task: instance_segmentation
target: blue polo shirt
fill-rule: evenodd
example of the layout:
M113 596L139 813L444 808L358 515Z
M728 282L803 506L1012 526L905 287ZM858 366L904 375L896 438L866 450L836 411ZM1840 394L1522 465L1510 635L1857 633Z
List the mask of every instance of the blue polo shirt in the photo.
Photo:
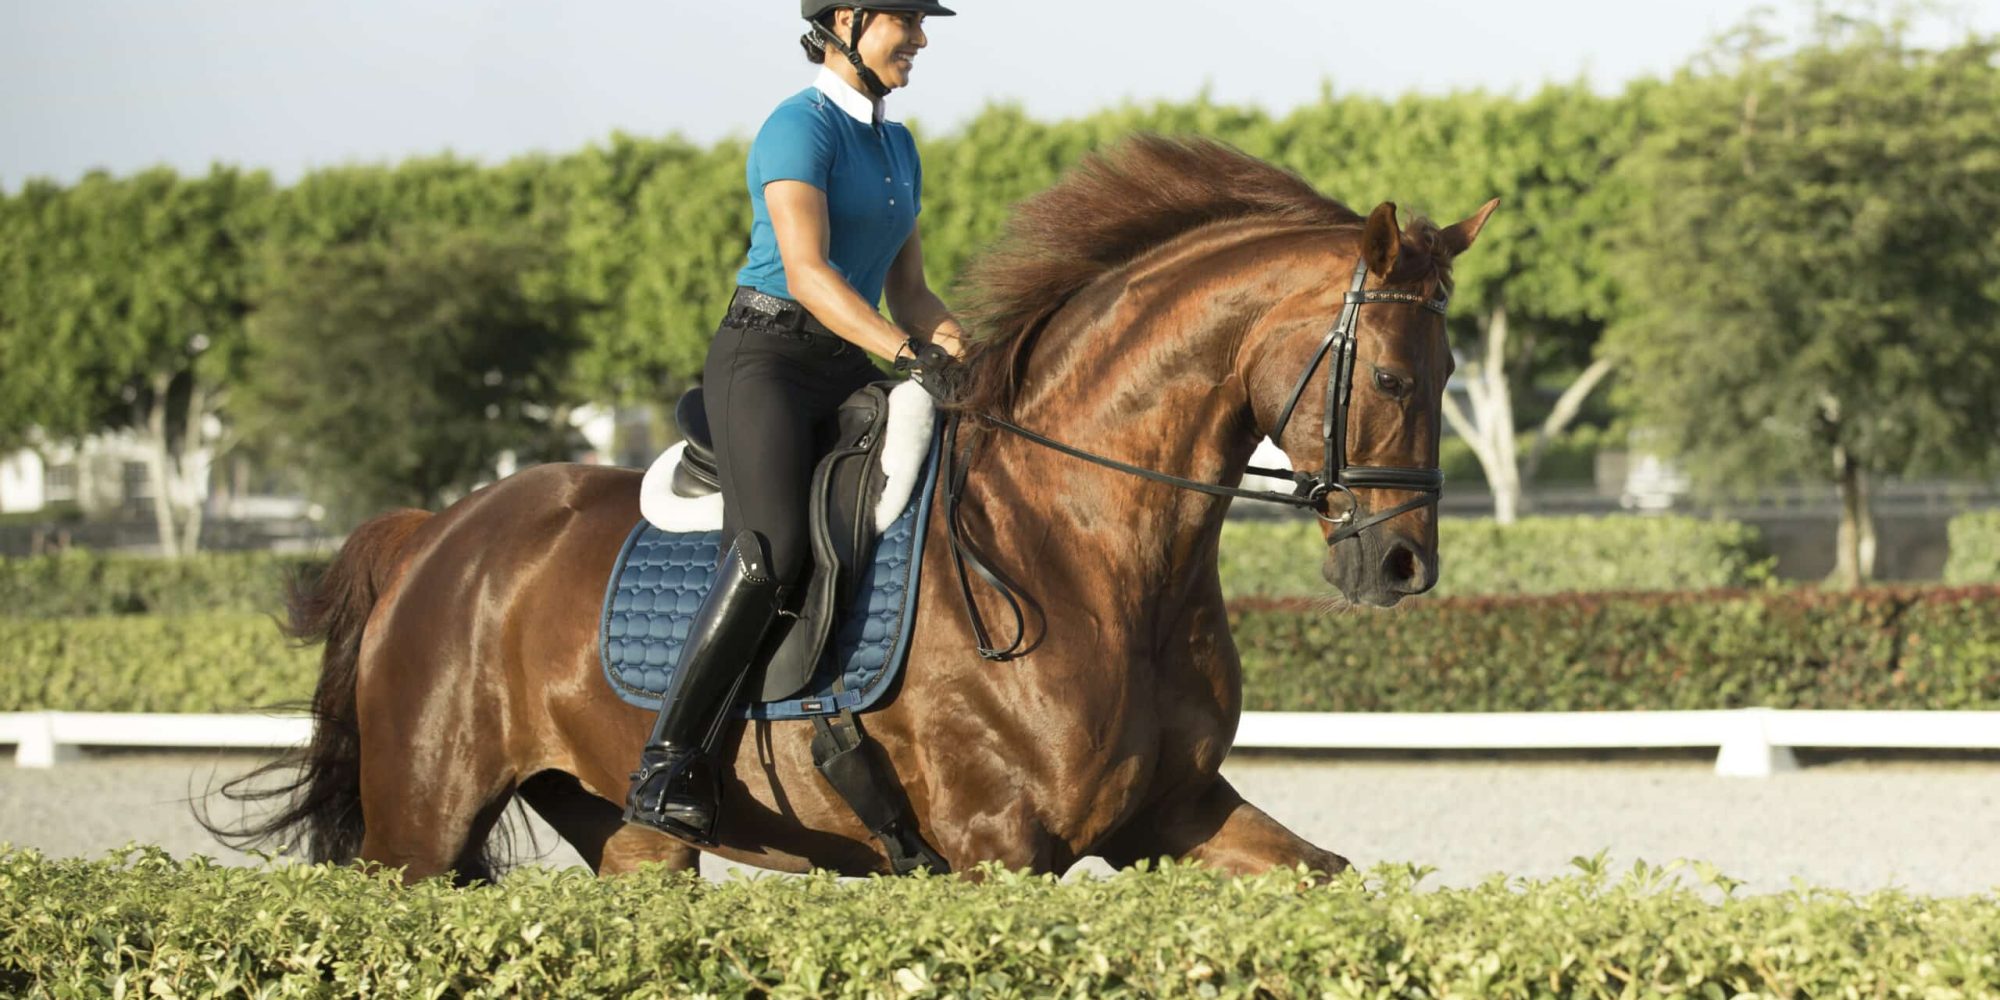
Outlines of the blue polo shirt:
M791 299L764 192L764 185L781 179L810 183L827 194L830 236L829 262L866 301L879 307L888 267L914 230L921 203L922 175L916 148L908 130L898 122L875 122L871 101L825 70L818 83L781 103L760 129L748 156L746 179L754 211L748 259L737 275L738 284Z

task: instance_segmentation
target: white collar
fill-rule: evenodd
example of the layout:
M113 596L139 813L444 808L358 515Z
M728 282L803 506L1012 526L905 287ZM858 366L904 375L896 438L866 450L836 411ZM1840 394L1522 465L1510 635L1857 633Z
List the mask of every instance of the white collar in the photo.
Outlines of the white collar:
M871 126L884 121L884 103L856 90L829 67L823 65L813 84L816 89L827 96L839 107L857 121Z

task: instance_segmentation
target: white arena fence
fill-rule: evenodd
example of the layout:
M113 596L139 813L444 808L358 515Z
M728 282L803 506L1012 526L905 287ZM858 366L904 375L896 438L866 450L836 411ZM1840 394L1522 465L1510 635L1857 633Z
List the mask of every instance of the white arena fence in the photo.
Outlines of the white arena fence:
M1239 748L1291 750L1419 751L1428 750L1600 750L1717 747L1715 773L1733 777L1765 777L1797 768L1793 747L1934 750L2000 750L2000 711L1827 711L1754 708L1712 711L1492 713L1244 713L1235 744ZM83 747L186 749L284 749L305 743L310 735L310 720L294 716L48 712L0 713L0 746L13 745L17 767L46 768L77 759Z

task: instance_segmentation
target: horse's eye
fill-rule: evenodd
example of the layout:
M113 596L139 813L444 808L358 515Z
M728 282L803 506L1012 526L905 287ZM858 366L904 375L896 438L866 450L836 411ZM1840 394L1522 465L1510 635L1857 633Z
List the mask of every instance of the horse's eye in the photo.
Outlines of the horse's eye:
M1374 376L1376 385L1381 391L1393 395L1400 394L1403 387L1401 379L1391 373L1379 371Z

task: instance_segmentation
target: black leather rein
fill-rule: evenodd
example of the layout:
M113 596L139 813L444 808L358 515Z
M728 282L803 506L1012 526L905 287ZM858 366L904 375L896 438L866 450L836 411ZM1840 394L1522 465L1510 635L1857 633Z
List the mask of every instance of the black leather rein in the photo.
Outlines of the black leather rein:
M1211 495L1273 503L1313 510L1321 520L1336 526L1328 540L1329 547L1396 516L1436 502L1445 480L1441 469L1346 465L1346 439L1357 350L1356 335L1360 305L1372 303L1414 304L1443 316L1449 297L1427 298L1415 293L1364 289L1368 272L1365 260L1358 260L1339 315L1292 392L1268 438L1279 439L1316 371L1331 355L1321 432L1325 465L1316 473L1248 466L1245 473L1293 481L1293 493L1246 489L1182 478L1077 449L989 413L971 416L1042 446L1091 463L1170 486ZM947 528L967 614L981 657L999 662L1025 653L1025 616L1012 588L995 573L964 540L959 515L969 463L957 448L957 432L963 414L953 413L946 418L942 458L948 498ZM967 564L1005 600L1015 620L1016 638L1006 648L994 648L971 591ZM1390 489L1418 493L1413 499L1361 518L1356 489ZM1349 502L1338 516L1330 515L1328 499L1334 492L1347 493Z

